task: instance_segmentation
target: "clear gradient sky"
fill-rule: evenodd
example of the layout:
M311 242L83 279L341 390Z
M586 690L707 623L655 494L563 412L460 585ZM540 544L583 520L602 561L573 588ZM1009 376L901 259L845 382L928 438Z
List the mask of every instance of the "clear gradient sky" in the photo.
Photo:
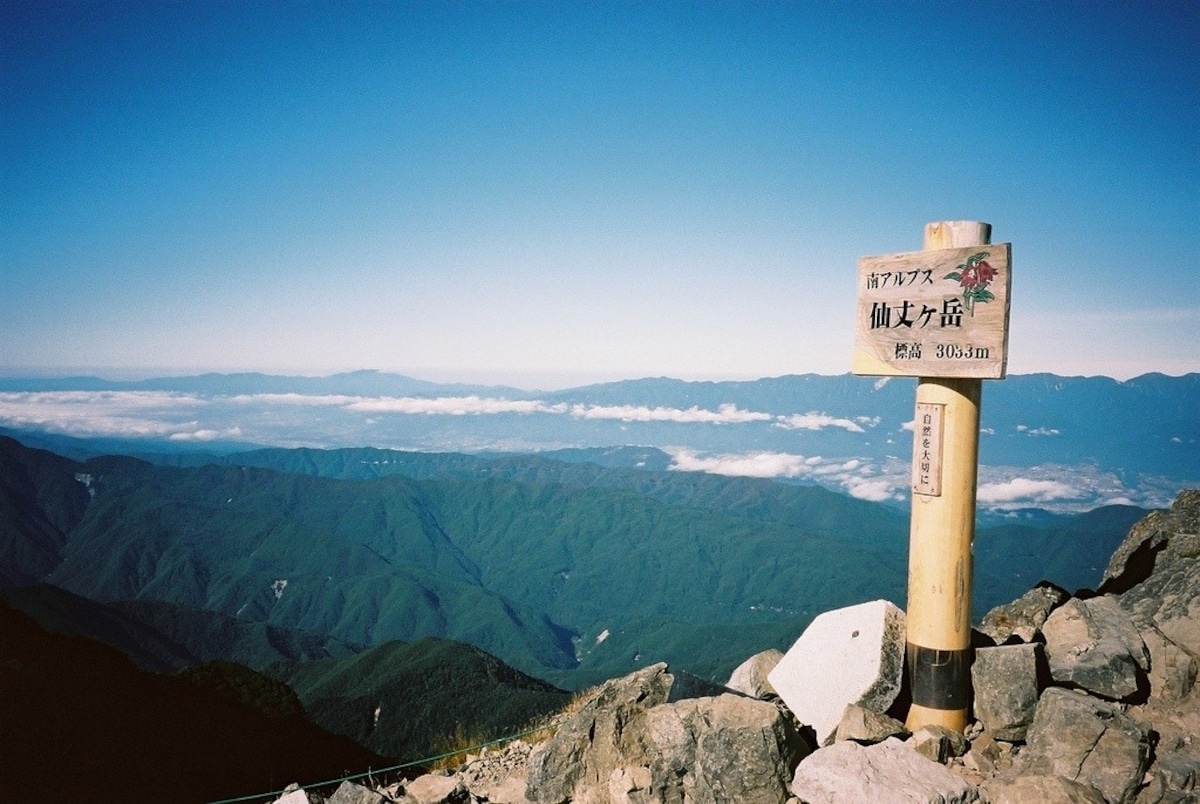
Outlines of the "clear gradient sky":
M850 370L858 256L919 249L926 221L973 218L994 224L994 241L1014 243L1009 372L1113 375L1200 372L1200 2L465 2L103 2L0 0L0 374L90 373L113 377L217 370L312 374L373 367L438 380L502 382L535 389L646 375L718 380Z

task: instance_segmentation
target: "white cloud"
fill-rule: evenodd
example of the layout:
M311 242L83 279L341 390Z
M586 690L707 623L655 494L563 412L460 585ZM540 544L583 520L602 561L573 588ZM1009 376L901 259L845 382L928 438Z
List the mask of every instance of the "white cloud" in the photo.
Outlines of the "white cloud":
M659 422L724 424L768 421L773 418L772 414L741 410L735 404L721 404L717 411L705 410L694 406L688 409L624 405L618 406L609 406L574 404L569 411L573 417L592 420L617 420L627 422Z
M799 455L785 453L765 452L703 456L691 450L683 449L670 450L672 457L671 470L682 471L703 472L728 476L767 478L787 477L792 478L811 474L813 470L811 460Z
M857 459L850 459L839 464L826 464L819 467L814 470L814 474L823 475L831 475L855 471L861 467L862 462Z
M161 392L128 391L106 392L69 391L65 392L38 392L0 393L0 424L17 428L33 428L80 437L168 437L182 426L180 418L190 415L205 402L191 395Z
M242 430L235 426L224 430L200 429L192 431L184 431L173 433L169 436L169 440L180 442L209 442L219 440L236 440L242 437Z
M789 416L778 416L775 426L785 429L798 430L818 430L828 427L837 427L845 429L850 432L863 433L864 429L850 419L833 417L823 413L810 412L806 414L796 414Z
M345 395L314 395L294 393L258 393L254 394L240 394L228 398L231 402L247 405L261 404L274 405L324 406L340 406L354 403L362 398Z
M868 478L852 476L845 478L842 482L848 493L853 497L874 502L883 502L891 500L902 500L904 496L897 492L896 486L886 478L878 477Z
M566 412L566 405L549 405L537 400L511 400L500 398L484 398L476 396L460 397L418 398L401 397L359 398L344 405L347 410L371 413L391 413L421 415L445 415L462 416L466 415L560 413Z
M1006 481L980 485L977 491L977 500L986 505L1001 507L1014 504L1037 504L1065 500L1076 499L1082 496L1078 491L1066 483L1050 480L1039 480L1021 477L1016 477Z
M1050 436L1056 436L1060 434L1059 429L1041 427L1037 428L1031 428L1024 424L1015 426L1017 430L1033 437Z

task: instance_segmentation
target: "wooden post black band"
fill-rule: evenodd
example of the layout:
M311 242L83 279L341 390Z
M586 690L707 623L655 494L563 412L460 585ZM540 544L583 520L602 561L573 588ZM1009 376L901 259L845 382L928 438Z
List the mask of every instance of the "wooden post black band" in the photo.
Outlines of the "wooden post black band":
M913 704L931 709L944 710L962 710L967 708L969 701L970 650L941 650L921 647L907 642L906 647L906 660Z

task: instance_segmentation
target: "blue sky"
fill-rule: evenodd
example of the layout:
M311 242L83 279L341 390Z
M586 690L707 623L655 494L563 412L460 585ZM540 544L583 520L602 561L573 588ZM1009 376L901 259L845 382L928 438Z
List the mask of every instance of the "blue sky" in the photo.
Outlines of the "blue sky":
M374 367L439 380L498 382L545 388L642 375L719 380L850 371L858 256L918 250L926 221L973 218L993 223L995 240L1014 243L1009 372L1114 375L1200 372L1200 317L1193 238L1200 229L1200 2L1087 3L167 2L0 2L0 374L89 373L115 377L218 370L310 374Z

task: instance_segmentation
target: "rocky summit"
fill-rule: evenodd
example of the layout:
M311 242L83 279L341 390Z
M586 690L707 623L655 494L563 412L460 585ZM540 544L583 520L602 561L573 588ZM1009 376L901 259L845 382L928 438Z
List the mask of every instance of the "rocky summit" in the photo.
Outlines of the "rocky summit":
M1200 802L1200 695L1196 683L1200 654L1200 490L1183 491L1169 510L1156 511L1137 523L1114 553L1098 590L1072 593L1044 584L985 615L978 630L972 672L974 718L963 735L933 726L909 734L903 724L907 691L902 683L890 694L894 662L874 662L867 671L830 661L818 638L801 638L787 655L773 650L748 659L723 688L708 687L658 664L585 692L540 735L473 756L459 767L384 787L345 782L332 792L290 788L275 804L564 804L737 803L802 804L897 802L1024 804L1176 804ZM863 656L888 655L904 637L901 629L854 629L851 634L873 642L858 649ZM769 681L780 661L803 674L817 700L804 700L803 685L793 685L785 703ZM835 698L844 709L837 729L803 722L796 712L823 710ZM863 682L863 672L881 674Z

